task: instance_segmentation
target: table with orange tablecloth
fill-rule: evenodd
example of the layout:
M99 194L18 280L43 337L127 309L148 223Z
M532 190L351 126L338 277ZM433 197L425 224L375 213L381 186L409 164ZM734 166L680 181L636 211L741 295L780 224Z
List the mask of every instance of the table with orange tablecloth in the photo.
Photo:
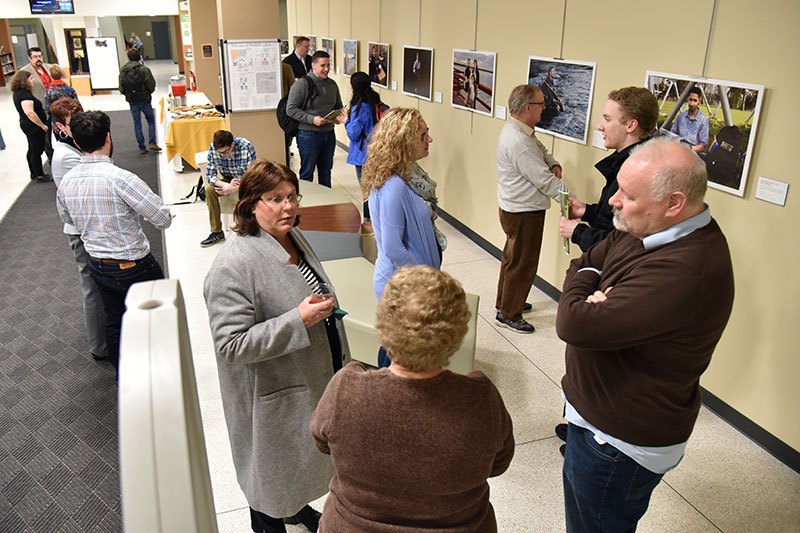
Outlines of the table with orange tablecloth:
M222 129L228 129L224 118L220 117L181 119L175 120L165 107L167 96L161 100L162 120L166 131L165 140L167 160L172 161L176 154L196 170L195 153L206 151L211 143L215 132ZM208 104L210 100L202 93L189 93L187 97L187 105ZM173 161L173 169L182 170L182 160Z

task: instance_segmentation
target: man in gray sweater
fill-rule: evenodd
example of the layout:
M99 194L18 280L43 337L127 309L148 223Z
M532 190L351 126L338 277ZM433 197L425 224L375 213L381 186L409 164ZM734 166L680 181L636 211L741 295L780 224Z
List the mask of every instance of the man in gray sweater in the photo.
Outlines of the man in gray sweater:
M337 83L327 77L330 70L330 57L328 53L320 50L312 55L312 71L291 86L287 102L287 114L298 122L297 143L301 158L300 179L313 182L314 167L317 168L318 180L321 185L331 187L331 172L336 141L333 129L335 124L342 124L346 117L342 113L335 117L326 118L333 110L341 110L343 107Z

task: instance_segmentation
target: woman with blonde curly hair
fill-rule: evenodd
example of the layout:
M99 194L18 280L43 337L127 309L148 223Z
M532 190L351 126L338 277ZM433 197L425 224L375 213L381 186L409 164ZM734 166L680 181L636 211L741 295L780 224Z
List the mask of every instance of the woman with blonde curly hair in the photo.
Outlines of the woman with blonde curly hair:
M427 125L417 109L396 108L387 112L374 128L362 174L362 194L369 202L372 222L378 249L373 280L376 297L379 301L385 284L398 268L408 265L426 264L436 268L440 268L442 252L446 246L446 239L435 227L433 221L436 217L437 201L435 194L436 184L416 162L429 155L429 146L432 141ZM379 367L389 366L383 348L379 354Z
M378 306L376 325L381 341L393 359L389 368L370 372L360 363L351 363L331 379L310 421L311 432L319 451L331 455L335 471L320 523L319 532L360 531L381 532L460 531L497 532L497 527L486 478L500 475L508 468L514 453L512 422L500 394L488 378L478 370L465 376L441 369L462 343L470 314L462 286L448 274L427 266L402 267L388 282Z

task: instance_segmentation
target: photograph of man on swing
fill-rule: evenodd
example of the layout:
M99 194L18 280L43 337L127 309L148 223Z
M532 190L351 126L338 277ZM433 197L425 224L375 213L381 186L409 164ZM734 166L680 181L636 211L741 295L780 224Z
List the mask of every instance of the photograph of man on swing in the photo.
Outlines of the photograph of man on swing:
M657 98L660 109L658 124L660 134L671 136L695 150L706 163L709 179L709 186L740 196L744 195L748 169L765 86L706 78L647 71L646 86Z

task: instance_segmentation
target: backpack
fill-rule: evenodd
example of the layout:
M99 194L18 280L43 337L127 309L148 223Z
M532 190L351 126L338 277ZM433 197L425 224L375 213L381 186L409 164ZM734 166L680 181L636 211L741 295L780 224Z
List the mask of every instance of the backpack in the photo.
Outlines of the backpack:
M125 95L127 102L141 102L148 101L150 97L150 93L145 85L144 76L141 72L142 65L136 65L135 67L125 70L121 82L120 92Z
M727 186L736 187L736 175L741 173L743 165L744 153L742 149L743 135L737 126L724 126L716 135L708 151L704 156L708 174L710 180Z
M381 101L375 107L377 117L377 121L373 125L373 129L376 123L378 122L390 108L389 106ZM360 141L359 148L361 150L363 150L364 142L367 138L367 135L362 132L362 136Z
M286 113L289 91L279 101L276 113L276 117L279 125L290 138L296 136L299 122ZM307 108L317 96L317 90L316 86L308 76L304 76L296 80L296 84L305 79L309 86L308 94L303 105L303 109Z

